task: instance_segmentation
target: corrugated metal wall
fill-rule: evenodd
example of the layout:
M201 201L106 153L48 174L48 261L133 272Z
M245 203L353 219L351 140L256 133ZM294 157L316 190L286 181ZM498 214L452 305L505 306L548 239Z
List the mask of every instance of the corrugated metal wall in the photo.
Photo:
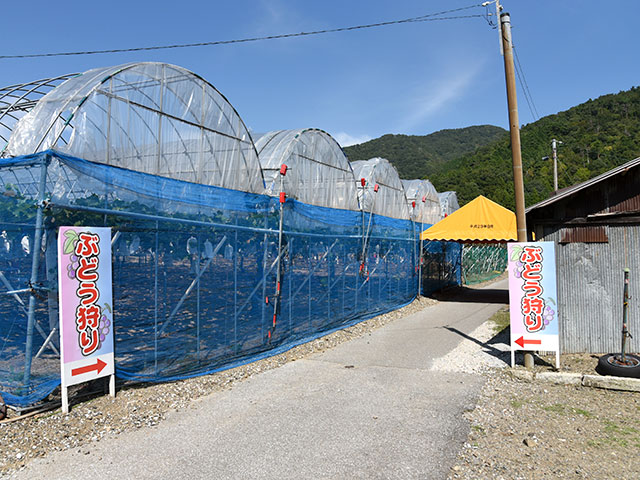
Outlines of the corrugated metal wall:
M560 244L562 229L549 233L542 240L556 242L556 256L558 275L558 287L560 342L561 351L568 353L584 352L601 353L615 353L620 351L621 345L623 286L623 271L625 267L630 267L629 331L635 338L628 340L628 352L640 352L640 225L609 225L608 230L608 243L574 243Z

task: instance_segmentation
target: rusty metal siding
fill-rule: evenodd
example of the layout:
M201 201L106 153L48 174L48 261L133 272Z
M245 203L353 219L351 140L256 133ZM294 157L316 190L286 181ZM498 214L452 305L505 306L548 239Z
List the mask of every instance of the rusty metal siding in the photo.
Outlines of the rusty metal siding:
M623 269L628 266L630 270L630 285L629 328L634 338L629 340L630 352L640 352L640 225L610 225L608 229L609 243L574 243L560 244L562 229L556 229L549 231L542 240L555 242L558 279L558 301L560 344L561 351L569 353L584 352L600 353L619 352L621 345L623 285Z
M612 204L608 210L612 213L627 213L640 212L640 194L621 200L617 203Z
M627 213L640 211L640 169L635 168L630 171L612 178L608 185L608 199L606 213Z
M560 238L560 243L574 243L578 242L591 243L608 243L608 226L596 225L586 225L584 226L574 226L564 227L562 230L562 234Z

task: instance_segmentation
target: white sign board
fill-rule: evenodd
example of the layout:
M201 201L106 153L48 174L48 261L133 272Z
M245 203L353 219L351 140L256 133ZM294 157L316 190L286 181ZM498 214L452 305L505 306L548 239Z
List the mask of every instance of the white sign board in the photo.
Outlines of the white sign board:
M520 350L532 351L537 350L556 352L556 366L559 367L559 346L555 246L553 242L533 242L529 243L508 243L509 294L510 302L511 362L513 368L515 361L515 351Z
M68 412L67 387L76 384L111 375L110 394L115 397L115 379L112 292L111 228L102 227L60 227L58 238L58 271L61 349L61 373L63 404L63 412Z

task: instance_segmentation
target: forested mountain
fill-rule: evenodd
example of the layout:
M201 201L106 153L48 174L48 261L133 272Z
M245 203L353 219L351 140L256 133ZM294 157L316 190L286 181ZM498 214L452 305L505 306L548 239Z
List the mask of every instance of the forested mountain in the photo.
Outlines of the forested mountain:
M424 136L393 135L389 134L365 143L344 148L345 153L351 161L369 159L375 157L383 157L392 162L403 179L411 179L429 177L436 172L440 171L445 163L464 155L473 153L480 147L492 143L498 139L505 138L508 134L505 130L499 127L487 125L463 128L443 130Z
M584 181L640 156L640 87L635 87L628 91L603 96L554 115L548 116L521 128L521 137L526 206L529 206L548 197L553 191L553 165L551 160L541 160L546 156L551 157L551 141L554 137L564 143L558 147L558 172L560 189ZM451 161L433 161L439 154L425 149L421 158L416 157L415 149L410 142L406 142L406 155L402 143L396 143L393 158L382 148L376 151L368 150L368 155L361 158L383 156L393 161L403 178L429 177L438 191L455 190L461 205L481 194L513 210L514 206L512 163L509 136L503 132L500 138L479 148L472 153L464 153ZM350 152L388 137L404 137L397 135L384 137L345 150ZM467 144L466 138L458 141L455 136L456 130L450 130L449 142ZM417 163L419 167L399 166L398 157L406 158L403 163ZM428 171L424 176L413 173ZM348 153L350 159L356 159Z
M526 206L531 205L548 197L553 191L553 165L551 160L541 160L546 156L551 157L551 141L553 137L564 142L558 148L558 173L560 189L584 181L640 156L640 88L635 87L628 91L603 96L554 115L548 116L521 128L521 136ZM509 138L482 147L470 155L466 155L446 164L429 178L439 191L456 189L461 205L481 194L513 210L514 206L512 164Z

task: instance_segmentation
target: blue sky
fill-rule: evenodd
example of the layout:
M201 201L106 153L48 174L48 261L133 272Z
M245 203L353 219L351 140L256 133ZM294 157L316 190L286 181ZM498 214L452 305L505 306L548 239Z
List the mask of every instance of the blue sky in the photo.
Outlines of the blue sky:
M391 133L423 135L442 129L482 124L508 126L504 73L497 35L482 18L408 24L350 32L253 43L146 52L84 56L0 60L0 86L133 61L159 61L181 65L204 77L226 96L252 131L313 127L325 129L345 145ZM82 1L48 2L6 2L2 7L3 26L0 30L0 55L7 55L117 48L224 40L332 28L407 18L479 3L472 0L326 0L319 2L284 0L185 1L126 1L92 2ZM640 18L640 2L633 0L501 0L505 10L511 13L514 42L539 116L552 114L604 94L619 92L640 84L637 23ZM534 121L520 90L518 96L521 124ZM485 13L481 7L457 13L461 15Z

